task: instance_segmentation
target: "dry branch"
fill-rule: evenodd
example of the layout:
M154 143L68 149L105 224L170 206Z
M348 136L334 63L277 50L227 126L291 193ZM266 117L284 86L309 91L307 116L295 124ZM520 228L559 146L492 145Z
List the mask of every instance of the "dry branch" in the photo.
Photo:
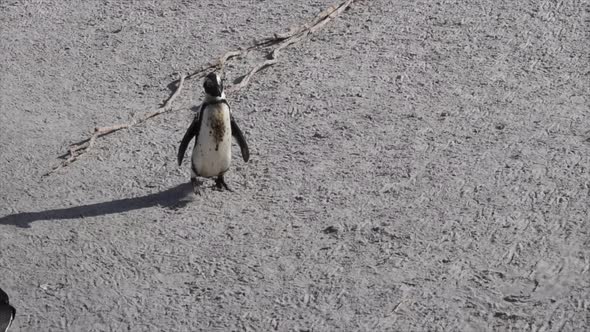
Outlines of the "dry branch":
M276 63L278 61L277 60L273 58L265 61L259 64L254 67L242 78L238 84L235 84L231 86L227 89L228 94L230 94L234 92L243 88L248 85L250 80L253 75L264 68L272 65Z
M181 75L178 85L174 92L164 104L164 105L157 110L149 113L140 118L133 121L127 124L121 124L103 127L96 127L93 133L89 138L70 146L66 155L67 158L44 175L45 176L49 175L59 169L67 166L77 160L82 155L88 152L94 145L97 139L123 129L127 129L140 124L154 117L172 110L172 106L171 105L173 101L180 93L183 87L186 77L185 75Z
M89 151L94 145L97 139L123 129L127 129L140 124L154 117L172 110L172 102L179 94L183 87L185 80L204 77L210 70L224 71L225 64L230 60L240 56L252 50L268 48L274 46L267 55L264 61L254 66L237 84L230 86L227 90L228 94L241 90L249 84L252 77L264 68L274 65L278 60L279 52L289 46L297 43L319 30L350 6L356 0L348 0L336 6L332 5L316 16L312 22L298 27L292 28L287 33L275 34L271 37L263 39L246 48L228 51L214 62L204 66L186 75L181 75L177 87L174 92L163 105L155 111L147 114L127 124L122 124L103 127L97 127L89 138L73 144L68 148L68 152L61 156L66 159L43 176L49 175L59 169L67 166Z
M278 44L267 56L268 59L254 66L244 77L240 82L228 88L228 94L234 92L243 88L249 84L251 78L258 72L263 69L276 63L280 51L289 46L299 42L306 37L322 28L322 27L341 13L352 4L355 0L348 0L338 6L331 6L327 9L321 12L311 24L306 24L298 28L292 28L288 33L280 34L276 34L272 37L264 39L247 50Z
M206 73L212 70L221 70L224 68L225 64L228 60L243 54L242 50L233 50L225 53L215 62L203 66L199 69L194 71L186 76L186 79L200 78L205 76L205 72Z

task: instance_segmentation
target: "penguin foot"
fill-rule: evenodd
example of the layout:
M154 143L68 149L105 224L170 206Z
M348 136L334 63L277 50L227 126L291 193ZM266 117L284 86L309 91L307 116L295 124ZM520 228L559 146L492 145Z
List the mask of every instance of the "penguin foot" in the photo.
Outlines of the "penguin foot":
M225 189L231 192L233 192L233 190L229 188L227 184L226 184L224 180L223 175L219 176L218 176L216 180L216 187L221 190L221 189Z
M193 189L194 194L199 195L201 195L200 189L200 185L201 183L195 178L191 178L191 182Z

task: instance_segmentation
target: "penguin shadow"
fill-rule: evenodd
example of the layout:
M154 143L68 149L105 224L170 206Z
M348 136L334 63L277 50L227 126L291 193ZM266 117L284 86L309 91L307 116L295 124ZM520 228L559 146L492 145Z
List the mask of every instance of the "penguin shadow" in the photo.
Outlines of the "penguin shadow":
M106 202L77 206L66 208L48 210L36 212L26 212L9 215L0 218L0 225L12 225L23 228L29 228L31 223L42 220L75 219L87 217L99 216L125 212L129 211L158 206L174 210L176 210L184 207L192 201L191 197L193 192L191 183L184 183L160 192L138 197L120 199Z

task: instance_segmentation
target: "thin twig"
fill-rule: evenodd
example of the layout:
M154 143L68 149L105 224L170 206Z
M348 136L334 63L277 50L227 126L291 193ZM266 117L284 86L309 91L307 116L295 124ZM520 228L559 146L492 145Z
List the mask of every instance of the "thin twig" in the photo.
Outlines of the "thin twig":
M226 62L230 59L234 58L243 54L243 51L239 50L233 50L225 53L215 62L201 67L201 68L187 75L186 79L200 78L205 76L205 72L206 73L212 70L223 70Z
M97 139L123 129L127 129L140 124L154 117L170 111L172 110L172 102L180 93L183 87L186 77L185 75L181 75L178 86L162 107L155 111L147 114L142 117L127 124L121 124L103 127L96 127L92 135L87 139L70 146L68 150L67 158L44 175L45 176L49 175L59 169L67 166L77 160L82 155L88 152L94 145Z
M181 74L179 83L175 91L166 102L160 109L165 109L167 112L170 108L171 110L171 104L174 99L179 95L181 90L182 90L183 86L186 76Z
M264 68L272 65L276 63L278 61L277 60L273 58L274 59L269 59L259 64L254 67L242 78L238 84L235 84L226 89L228 94L230 94L234 92L243 88L248 85L250 80L253 75Z
M318 14L312 24L306 24L298 28L292 28L288 33L282 34L275 34L274 37L267 38L256 44L255 47L279 44L269 52L267 56L268 59L256 65L244 76L240 82L226 89L229 94L244 88L249 84L251 78L258 72L265 68L277 64L279 52L289 46L297 43L318 30L341 13L352 4L355 0L348 0L338 6L332 6Z

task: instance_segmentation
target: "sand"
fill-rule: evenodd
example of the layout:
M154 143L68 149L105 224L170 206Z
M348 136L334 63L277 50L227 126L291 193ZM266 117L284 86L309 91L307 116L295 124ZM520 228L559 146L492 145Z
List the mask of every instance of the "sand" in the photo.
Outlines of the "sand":
M6 1L0 2L0 281L17 310L14 331L581 331L590 329L590 156L588 4L583 1L541 2L487 1L358 1L317 33L281 52L278 62L255 75L248 86L227 98L250 146L251 162L243 163L236 143L232 167L225 180L236 192L218 191L208 179L201 197L190 194L189 165L176 166L176 149L203 96L201 79L188 80L169 113L102 138L77 161L46 176L71 144L84 139L98 126L126 123L155 109L169 97L180 74L192 72L228 51L306 23L333 1L133 1ZM264 52L252 52L227 64L226 81L231 84L264 58Z

